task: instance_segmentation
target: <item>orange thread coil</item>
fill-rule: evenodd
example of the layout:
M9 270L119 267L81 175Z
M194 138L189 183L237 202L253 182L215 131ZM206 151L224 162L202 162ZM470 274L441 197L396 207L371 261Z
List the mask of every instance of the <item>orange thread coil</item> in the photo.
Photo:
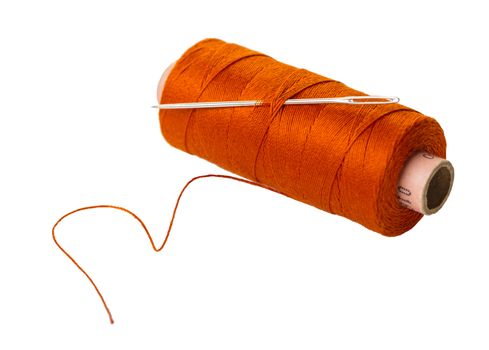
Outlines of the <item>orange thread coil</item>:
M185 184L178 197L162 244L158 248L143 221L131 211L122 207L104 204L80 208L63 215L52 227L52 238L58 247L86 277L95 289L112 324L113 317L105 299L95 282L81 265L57 240L56 228L66 218L82 211L106 208L122 211L131 215L140 223L154 251L159 252L165 247L174 223L180 200L190 184L199 179L218 178L241 182L274 191L329 212L346 217L386 236L396 236L412 228L423 215L399 205L397 187L401 170L414 153L426 152L445 159L446 143L441 126L433 119L400 104L378 105L344 105L338 104L283 106L284 101L291 98L335 97L366 95L337 81L281 63L263 54L215 39L207 39L191 47L175 64L167 77L160 103L242 100L264 100L265 106L215 109L160 110L160 126L165 139L175 147L205 159L247 179L226 175L211 174L194 177Z
M346 217L384 235L392 236L401 234L412 228L423 216L398 204L396 189L400 172L407 159L416 152L425 151L445 159L446 143L443 131L435 120L400 104L382 105L318 105L284 106L283 102L290 98L337 97L364 94L337 81L281 63L261 53L216 39L206 39L189 48L176 63L168 76L160 102L165 103L261 99L266 102L268 106L217 109L159 110L160 126L165 139L175 147L210 161L225 169L278 192L331 213Z

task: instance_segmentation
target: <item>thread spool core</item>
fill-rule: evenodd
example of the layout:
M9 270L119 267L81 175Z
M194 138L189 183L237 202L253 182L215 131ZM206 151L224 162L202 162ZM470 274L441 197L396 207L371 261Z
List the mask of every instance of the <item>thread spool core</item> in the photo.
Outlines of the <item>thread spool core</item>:
M158 103L160 103L163 95L163 91L166 83L166 81L170 73L174 66L175 66L176 62L173 62L166 68L161 77L158 84L157 91L157 99Z
M430 215L435 213L441 209L449 196L452 186L454 178L454 169L452 165L448 160L440 158L426 152L416 152L407 161L400 175L398 186L398 198L401 205L425 215Z
M452 187L454 171L450 162L446 161L441 163L433 172L425 190L425 211L427 215L436 213L443 206L449 195Z

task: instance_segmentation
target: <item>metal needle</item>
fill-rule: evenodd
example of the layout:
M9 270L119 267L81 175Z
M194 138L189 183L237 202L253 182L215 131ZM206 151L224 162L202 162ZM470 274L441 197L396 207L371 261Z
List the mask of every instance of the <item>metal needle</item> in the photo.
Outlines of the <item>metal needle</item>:
M324 98L309 98L289 99L284 102L285 105L301 105L324 104L348 104L352 105L381 104L390 104L397 103L401 100L397 97L379 96L345 96L347 97ZM168 104L160 104L151 107L161 109L190 109L213 108L244 107L250 107L263 106L268 104L267 102L260 100L244 100L242 101L227 101L205 102L172 103Z

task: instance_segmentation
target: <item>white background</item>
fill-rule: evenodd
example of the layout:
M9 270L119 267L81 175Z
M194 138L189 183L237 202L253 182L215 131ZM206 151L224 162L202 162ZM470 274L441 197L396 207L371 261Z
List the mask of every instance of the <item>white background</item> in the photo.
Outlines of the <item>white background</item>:
M281 1L276 3L250 0L239 3L230 1L82 1L2 1L0 7L0 145L1 153L0 210L0 348L5 349L385 349L487 349L489 345L489 232L487 223L488 61L487 40L488 26L486 1ZM288 63L325 75L369 93L401 96L403 103L436 118L444 127L449 144L448 153L456 168L456 180L450 200L438 214L422 220L413 230L398 238L385 238L352 222L264 190L224 180L205 180L192 186L184 198L168 245L161 254L153 253L141 228L130 216L109 210L86 212L70 218L59 227L59 240L97 280L117 321L112 327L92 286L53 244L50 229L59 216L80 206L110 202L138 212L160 244L179 190L188 179L200 174L225 172L213 165L168 146L160 134L156 111L149 107L156 102L156 84L164 68L198 40L216 37L261 51Z

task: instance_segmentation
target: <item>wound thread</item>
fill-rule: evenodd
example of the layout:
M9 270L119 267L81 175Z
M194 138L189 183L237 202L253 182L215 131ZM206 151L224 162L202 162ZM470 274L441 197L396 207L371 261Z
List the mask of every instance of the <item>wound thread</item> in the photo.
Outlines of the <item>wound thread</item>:
M344 216L386 236L395 236L410 230L423 216L399 204L397 192L399 174L408 158L417 152L426 152L445 159L446 143L442 129L435 120L400 104L378 105L320 105L284 106L283 101L292 98L336 97L366 95L335 80L284 64L261 53L216 39L206 39L193 46L176 62L167 79L160 103L175 103L192 101L263 100L270 106L201 110L159 110L162 134L171 145L212 162L227 170L273 189L287 196L334 214Z

